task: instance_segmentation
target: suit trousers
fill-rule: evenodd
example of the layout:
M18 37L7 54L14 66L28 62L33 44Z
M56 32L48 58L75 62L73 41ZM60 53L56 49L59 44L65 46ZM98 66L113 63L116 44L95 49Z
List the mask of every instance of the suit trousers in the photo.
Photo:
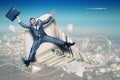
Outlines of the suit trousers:
M39 47L42 43L47 42L53 43L58 46L61 47L63 47L65 45L65 41L59 39L46 35L41 37L40 37L37 39L35 39L31 48L28 60L31 61L35 58L36 52Z

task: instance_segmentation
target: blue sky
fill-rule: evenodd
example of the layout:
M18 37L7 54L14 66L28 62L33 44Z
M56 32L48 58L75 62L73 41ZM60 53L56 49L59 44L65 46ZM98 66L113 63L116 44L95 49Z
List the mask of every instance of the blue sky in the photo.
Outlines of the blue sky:
M17 8L21 12L20 16L23 22L28 23L30 22L28 21L30 17L34 17L36 18L46 13L48 13L53 9L57 10L56 11L55 18L59 26L63 27L70 23L74 25L74 27L78 28L82 30L83 29L87 34L87 31L92 32L106 33L119 34L120 26L120 0L0 0L0 31L4 32L7 27L8 29L8 26L12 24L12 25L19 26L16 21L12 22L8 20L5 16L5 15L9 9L13 6Z

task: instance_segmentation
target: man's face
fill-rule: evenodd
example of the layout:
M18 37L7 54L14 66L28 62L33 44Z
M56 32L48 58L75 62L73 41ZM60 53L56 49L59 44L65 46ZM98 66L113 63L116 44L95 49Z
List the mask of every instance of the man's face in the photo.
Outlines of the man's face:
M36 24L36 20L35 19L31 19L30 22L34 27Z

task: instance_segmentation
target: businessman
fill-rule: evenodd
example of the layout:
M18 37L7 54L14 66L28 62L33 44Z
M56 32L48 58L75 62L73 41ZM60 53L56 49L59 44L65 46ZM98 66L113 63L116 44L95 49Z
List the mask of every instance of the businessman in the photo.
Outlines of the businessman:
M23 23L22 22L19 17L18 15L16 18L16 19L20 25L24 28L25 28L29 29L33 37L34 41L30 51L28 59L26 61L23 57L22 60L22 61L25 65L27 68L30 64L30 62L35 62L36 61L35 54L36 56L36 52L39 47L42 43L47 42L53 43L60 47L68 47L69 49L69 47L74 45L75 43L76 42L70 43L71 42L66 42L62 40L52 37L48 35L47 34L44 30L43 27L43 25L48 23L53 17L53 16L55 13L55 12L53 9L50 13L50 16L45 20L44 21L40 20L40 19L36 21L36 19L34 18L30 18L30 23L31 24L27 25Z

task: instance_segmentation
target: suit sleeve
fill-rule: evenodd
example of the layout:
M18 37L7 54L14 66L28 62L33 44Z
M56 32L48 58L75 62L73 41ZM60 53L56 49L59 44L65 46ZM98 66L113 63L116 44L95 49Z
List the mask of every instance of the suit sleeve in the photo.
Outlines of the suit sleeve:
M17 22L24 28L29 29L30 27L30 25L27 25L23 23L20 21L21 22Z
M46 24L50 21L51 21L53 17L51 16L49 16L46 20L42 21L42 25Z

